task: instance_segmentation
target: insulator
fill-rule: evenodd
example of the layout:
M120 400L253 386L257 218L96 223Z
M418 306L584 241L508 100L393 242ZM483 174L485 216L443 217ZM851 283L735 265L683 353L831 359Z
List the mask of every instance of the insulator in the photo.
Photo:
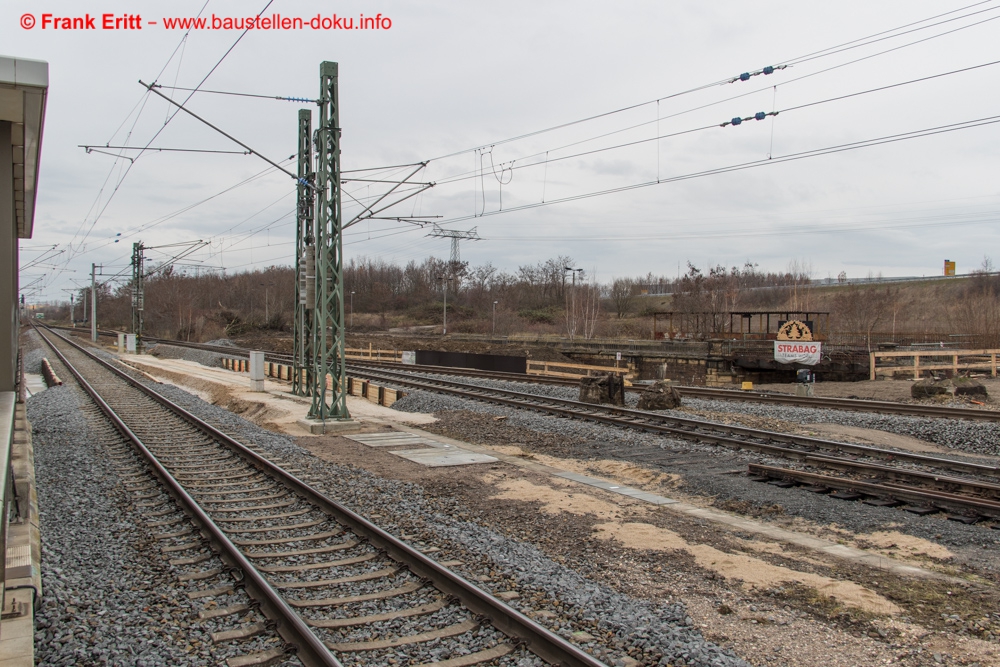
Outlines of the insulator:
M757 121L759 121L764 120L766 116L766 112L757 112L754 117Z
M765 75L769 75L773 73L774 71L774 67L772 66L767 66L763 68L762 73Z
M731 124L735 126L736 125L738 125L742 123L742 118L738 117L735 117L731 119Z
M746 81L750 79L750 73L746 72L745 72L740 75L739 79L742 81Z

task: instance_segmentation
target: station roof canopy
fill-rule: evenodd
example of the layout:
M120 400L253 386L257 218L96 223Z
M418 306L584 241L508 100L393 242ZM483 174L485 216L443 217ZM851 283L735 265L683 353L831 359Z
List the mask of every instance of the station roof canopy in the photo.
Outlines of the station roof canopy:
M13 157L15 220L18 238L30 238L32 234L40 154L48 87L48 62L12 57L0 56L0 121L10 121L12 125L11 138Z

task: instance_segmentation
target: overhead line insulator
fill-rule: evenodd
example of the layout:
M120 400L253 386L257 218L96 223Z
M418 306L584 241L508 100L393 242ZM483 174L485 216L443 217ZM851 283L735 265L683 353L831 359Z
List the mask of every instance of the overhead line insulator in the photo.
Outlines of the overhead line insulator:
M777 116L780 112L775 111L769 112L765 112L761 111L756 113L753 115L745 117L735 117L728 121L721 123L719 127L725 127L729 125L736 126L741 124L745 121L755 120L759 121L763 120L769 116Z

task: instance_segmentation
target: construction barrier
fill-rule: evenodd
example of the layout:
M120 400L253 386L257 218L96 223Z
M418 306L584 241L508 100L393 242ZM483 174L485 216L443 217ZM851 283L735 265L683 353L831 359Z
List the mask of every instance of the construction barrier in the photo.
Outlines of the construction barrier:
M345 358L348 359L402 363L403 351L397 350L385 350L374 348L370 343L367 349L359 348L345 348Z
M997 356L1000 350L994 349L984 350L935 350L870 352L870 379L875 380L877 376L892 376L898 373L912 376L915 379L919 379L922 373L938 371L950 372L953 376L957 376L960 370L972 370L989 371L993 377L997 377ZM879 359L890 359L894 361L894 365L878 365ZM929 358L928 360L935 363L921 363L921 357ZM912 363L899 363L907 359L912 359Z
M348 376L347 381L348 395L364 398L373 403L387 407L391 407L394 403L406 394L402 391L376 385L368 381ZM294 374L294 368L289 365L271 362L265 362L265 375L270 378L290 382ZM236 372L245 372L249 361L225 357L222 361L224 368ZM327 389L333 389L332 378L327 376Z
M560 362L534 361L528 360L526 372L529 375L536 375L577 379L605 373L614 373L625 375L630 374L630 369L626 366L620 367L600 366Z

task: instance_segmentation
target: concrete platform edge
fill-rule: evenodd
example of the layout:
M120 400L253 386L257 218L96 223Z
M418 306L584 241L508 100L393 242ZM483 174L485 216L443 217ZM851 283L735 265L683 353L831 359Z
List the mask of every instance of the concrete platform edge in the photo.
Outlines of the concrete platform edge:
M24 405L19 403L16 408L14 445L12 451L12 465L20 506L20 516L9 524L6 555L13 567L8 567L2 606L4 613L14 610L21 610L21 614L0 620L0 667L28 667L34 665L34 613L41 600L42 591L41 574L41 541L31 428ZM26 548L28 553L27 564L20 564L20 557L11 562L10 553L21 554Z

